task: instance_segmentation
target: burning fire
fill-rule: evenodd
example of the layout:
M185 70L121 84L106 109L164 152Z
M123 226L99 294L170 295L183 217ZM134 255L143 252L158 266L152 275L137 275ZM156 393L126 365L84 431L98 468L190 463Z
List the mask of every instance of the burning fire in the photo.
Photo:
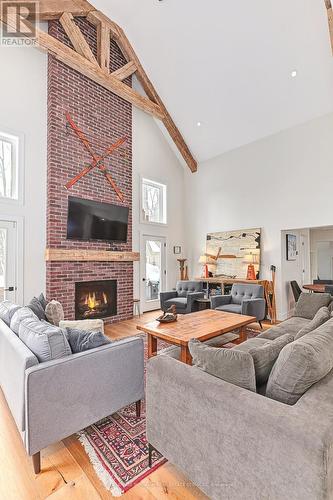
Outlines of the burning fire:
M95 309L100 305L102 301L98 301L96 298L96 296L95 292L87 294L87 295L85 299L85 305L87 305L90 310L94 310ZM103 292L102 295L103 299L103 303L106 304L108 303L106 293Z

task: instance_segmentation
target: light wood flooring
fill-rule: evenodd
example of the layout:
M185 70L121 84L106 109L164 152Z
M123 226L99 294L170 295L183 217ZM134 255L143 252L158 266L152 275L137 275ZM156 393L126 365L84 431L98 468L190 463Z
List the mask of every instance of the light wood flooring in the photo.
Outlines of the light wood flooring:
M31 461L27 456L20 437L3 395L0 389L0 500L36 500L49 498L53 500L64 499L68 500L77 499L84 500L107 499L114 498L103 486L96 475L83 449L76 439L71 437L62 442L52 445L42 451L42 472L37 477L33 472ZM208 499L171 463L167 463L122 496L124 500L184 499L189 500L201 500ZM136 325L140 322L146 322L156 317L157 311L108 327L106 333L113 339L122 338L137 334Z

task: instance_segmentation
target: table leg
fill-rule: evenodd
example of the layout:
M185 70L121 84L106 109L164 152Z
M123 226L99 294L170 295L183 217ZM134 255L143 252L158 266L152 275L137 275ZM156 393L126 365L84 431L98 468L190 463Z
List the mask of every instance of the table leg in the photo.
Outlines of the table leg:
M192 357L189 351L188 346L189 345L181 345L181 353L180 360L184 363L190 365L192 365Z
M239 344L240 344L246 341L247 339L246 326L244 326L240 328L239 337L239 342L238 340Z
M157 339L151 335L149 333L148 336L148 359L157 355Z

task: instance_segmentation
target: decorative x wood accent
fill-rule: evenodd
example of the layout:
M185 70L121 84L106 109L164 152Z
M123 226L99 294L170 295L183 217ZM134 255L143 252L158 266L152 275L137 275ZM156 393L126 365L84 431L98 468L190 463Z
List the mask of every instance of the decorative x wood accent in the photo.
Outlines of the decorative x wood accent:
M111 175L104 164L104 160L109 156L117 149L127 140L126 136L120 139L106 150L104 154L100 156L95 153L91 146L90 141L86 137L82 130L77 126L68 113L66 113L66 117L67 123L82 143L87 152L91 155L92 159L92 163L87 166L78 174L65 185L66 189L69 189L75 185L79 180L85 176L95 168L97 167L103 174L116 193L120 201L124 201L124 197L122 193L113 179Z

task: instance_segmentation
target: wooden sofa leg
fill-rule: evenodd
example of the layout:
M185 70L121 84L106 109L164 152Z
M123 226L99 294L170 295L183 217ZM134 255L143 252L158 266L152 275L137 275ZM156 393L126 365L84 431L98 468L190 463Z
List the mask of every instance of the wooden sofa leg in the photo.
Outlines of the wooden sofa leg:
M142 400L136 402L136 417L139 418L140 418L141 414L141 401Z
M37 453L32 456L32 458L33 466L35 474L39 474L41 470L41 461L40 452Z
M263 329L262 321L259 321L260 328Z

